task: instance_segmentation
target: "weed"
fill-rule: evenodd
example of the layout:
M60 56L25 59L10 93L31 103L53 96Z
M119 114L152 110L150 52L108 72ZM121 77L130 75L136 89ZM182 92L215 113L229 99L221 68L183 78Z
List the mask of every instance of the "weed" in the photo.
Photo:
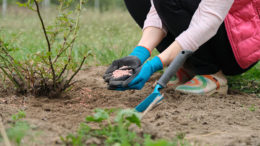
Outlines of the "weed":
M76 134L70 134L65 137L61 137L61 140L67 145L79 146L84 145L103 145L126 146L137 146L141 145L148 146L167 146L188 145L188 142L184 140L184 134L178 136L171 142L163 139L157 140L152 140L150 135L144 134L138 134L130 129L131 125L135 125L140 128L141 124L140 114L131 109L122 110L114 109L110 110L96 109L94 115L86 117L86 123L81 123L78 130ZM93 124L97 124L98 126L97 128L93 128L87 125L92 123ZM114 117L113 119L112 121L112 117ZM116 113L116 115L113 114Z
M256 108L254 104L250 106L249 109L249 110L253 112L256 111Z
M22 141L26 136L30 136L31 133L30 132L31 128L28 122L22 120L26 117L26 115L24 111L20 111L16 114L12 115L12 121L10 127L6 131L8 138L17 145L21 145ZM0 141L2 141L1 135L0 137Z
M14 121L15 122L20 120L26 117L26 113L24 111L20 111L16 114L12 115L12 121Z

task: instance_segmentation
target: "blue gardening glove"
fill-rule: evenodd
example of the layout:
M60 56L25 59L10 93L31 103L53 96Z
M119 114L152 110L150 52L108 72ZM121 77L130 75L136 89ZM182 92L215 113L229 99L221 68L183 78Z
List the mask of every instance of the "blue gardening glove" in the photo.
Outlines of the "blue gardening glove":
M109 85L109 89L114 90L118 90L122 91L130 89L138 89L138 90L142 89L145 84L153 74L154 73L159 70L163 69L163 64L158 56L156 56L150 61L149 61L142 66L137 69L133 74L131 77L124 81L110 80Z
M151 55L150 51L146 48L142 46L137 46L129 56L135 56L139 59L140 59L142 65Z
M140 46L137 46L129 56L113 61L109 68L108 68L103 76L105 82L109 82L109 80L113 78L113 72L117 70L120 70L123 66L126 67L122 70L133 70L130 72L132 72L136 69L140 67L150 56L150 51L144 47ZM124 81L129 78L132 74L115 79L119 81Z

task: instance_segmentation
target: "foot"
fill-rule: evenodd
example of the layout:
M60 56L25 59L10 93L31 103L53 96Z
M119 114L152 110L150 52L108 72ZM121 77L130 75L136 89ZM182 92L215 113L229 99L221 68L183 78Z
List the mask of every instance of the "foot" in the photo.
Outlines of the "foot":
M176 87L176 91L193 94L204 95L211 95L215 93L227 94L228 87L227 82L227 80L220 70L218 73L210 75L197 75L191 80L182 85L180 85Z
M176 74L176 77L173 77L169 82L167 85L168 87L175 86L175 87L177 86L185 83L191 79L192 79L193 75L194 77L193 73L190 72L183 68L180 68Z
M186 70L188 69L181 68L177 71L176 76L172 77L170 81L167 83L167 87L171 87L176 88L177 86L185 83L194 77L194 74L190 71ZM153 85L153 89L157 84L157 80L156 80Z

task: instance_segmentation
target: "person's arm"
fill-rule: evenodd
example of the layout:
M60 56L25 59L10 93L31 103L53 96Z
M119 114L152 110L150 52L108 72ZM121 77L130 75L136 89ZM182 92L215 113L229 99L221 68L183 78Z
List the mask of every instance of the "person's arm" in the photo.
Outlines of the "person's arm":
M152 0L151 1L151 7L149 12L147 15L145 22L144 21L143 32L142 37L139 43L138 42L138 46L144 46L148 48L152 51L162 40L166 35L167 33L167 31L162 22L155 8Z
M202 0L198 8L194 14L188 29L178 36L172 45L171 45L163 52L158 56L162 59L162 60L165 66L169 64L182 49L187 50L196 51L200 46L206 42L216 34L218 29L223 22L226 16L234 1L235 0Z
M138 44L138 46L142 46L147 48L151 53L152 51L162 40L165 36L164 32L160 29L155 27L147 27L143 32L142 36Z

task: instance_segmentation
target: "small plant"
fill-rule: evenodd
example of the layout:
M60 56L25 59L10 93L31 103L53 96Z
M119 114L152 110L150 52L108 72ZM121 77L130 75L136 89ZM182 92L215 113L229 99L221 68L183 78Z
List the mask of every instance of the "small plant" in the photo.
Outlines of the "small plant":
M249 109L249 110L253 112L256 111L256 108L254 104L250 106Z
M114 109L110 110L96 109L94 116L88 116L85 123L81 123L78 130L76 134L70 134L65 137L61 137L61 140L67 145L77 146L90 145L106 145L111 146L109 145L118 146L138 146L142 145L147 146L186 146L190 144L184 139L184 135L178 136L172 141L162 140L164 139L156 140L152 140L150 135L144 134L139 134L129 129L131 125L135 125L141 128L141 120L140 114L130 109L122 110L118 110ZM98 125L95 129L87 124L96 124ZM113 114L116 113L116 115Z
M45 49L34 54L28 54L28 58L25 60L20 60L12 56L18 49L14 45L0 38L0 67L1 71L0 73L7 77L13 84L19 93L26 93L30 92L36 95L44 95L52 97L57 96L62 92L72 86L76 82L72 82L73 79L82 67L86 59L86 55L78 65L72 58L74 44L79 30L79 21L80 13L82 9L83 0L79 0L78 5L75 11L70 11L70 6L73 1L69 0L59 0L60 3L59 8L59 14L56 18L54 24L49 26L46 26L41 15L39 4L40 0L28 0L27 3L17 3L21 6L26 7L36 12L38 15L47 45ZM72 19L75 15L76 19Z
M134 145L136 140L138 139L136 133L129 131L129 127L133 124L138 125L136 126L141 126L140 118L138 114L132 110L120 110L112 122L110 116L115 110L110 110L96 109L94 115L86 118L86 122L81 124L79 129L76 135L72 135L72 134L69 135L65 138L61 138L63 142L64 142L68 145L83 145L83 143L90 142L89 144L91 144L91 139L95 138L99 139L97 144L110 145L117 144L121 144L126 146L129 145ZM92 123L98 123L99 127L99 128L94 129L87 125L86 123Z
M25 112L21 111L20 111L16 114L12 115L12 121L10 127L6 131L8 138L17 145L21 145L22 141L26 136L30 135L30 132L31 128L28 122L22 120L26 117L26 116ZM0 137L0 141L2 141L1 135Z

